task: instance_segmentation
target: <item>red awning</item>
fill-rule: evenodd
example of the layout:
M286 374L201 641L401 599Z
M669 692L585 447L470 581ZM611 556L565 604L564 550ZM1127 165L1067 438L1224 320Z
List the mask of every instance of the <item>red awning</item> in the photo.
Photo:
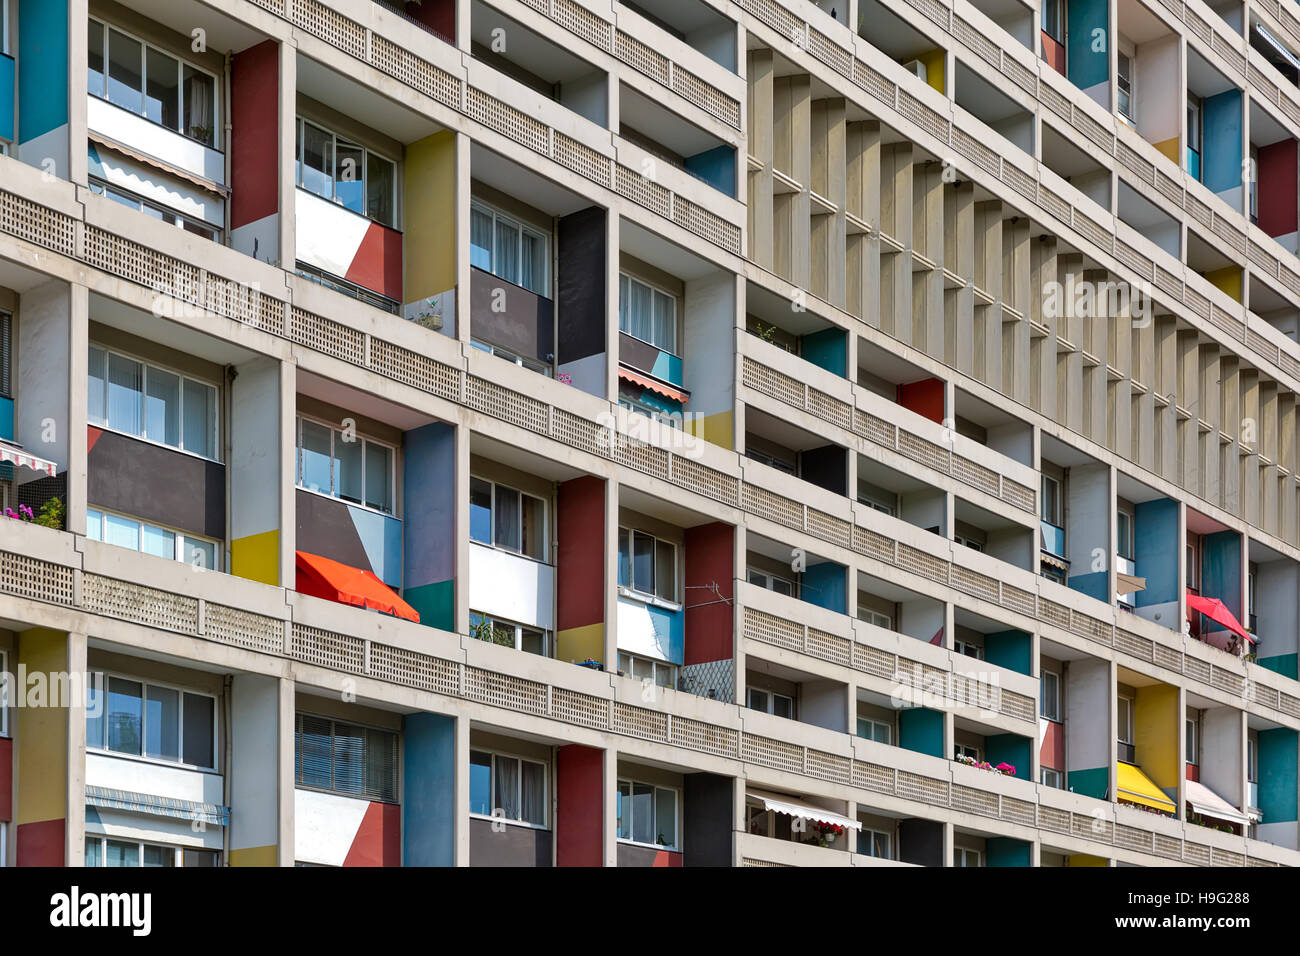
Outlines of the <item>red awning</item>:
M1187 600L1189 611L1199 612L1222 626L1253 644L1257 642L1243 627L1223 602L1215 598L1208 598L1193 594L1189 591L1187 595Z
M19 467L43 473L51 477L57 476L57 465L53 462L25 452L21 448L0 440L0 463L11 463Z
M395 615L419 623L419 614L370 571L358 569L318 555L296 551L296 590L301 593L319 597L329 600Z
M685 405L689 400L689 392L664 383L648 375L620 366L619 371L620 379L636 384Z

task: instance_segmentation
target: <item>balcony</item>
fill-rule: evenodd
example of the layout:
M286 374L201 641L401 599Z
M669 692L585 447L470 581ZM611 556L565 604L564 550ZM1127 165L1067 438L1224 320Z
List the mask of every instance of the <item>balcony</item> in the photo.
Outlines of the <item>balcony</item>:
M170 129L94 95L89 95L87 103L87 123L92 139L119 150L147 165L156 166L161 163L173 170L199 179L210 188L226 186L224 154L192 137Z
M296 260L321 274L313 277L346 293L358 287L376 295L363 297L372 305L396 313L402 300L403 274L402 234L346 207L299 187L295 192L296 212Z

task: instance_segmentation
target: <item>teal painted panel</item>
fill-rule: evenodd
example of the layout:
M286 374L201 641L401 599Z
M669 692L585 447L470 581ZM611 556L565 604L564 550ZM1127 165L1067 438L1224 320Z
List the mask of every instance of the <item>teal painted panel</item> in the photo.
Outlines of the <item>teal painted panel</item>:
M455 719L446 716L428 713L417 713L403 717L403 788L401 833L404 866L455 866L455 806L456 746Z
M990 867L1027 867L1031 865L1030 845L1026 842L1006 837L991 837L986 840L986 865Z
M19 97L18 122L21 141L25 143L67 124L69 113L69 13L67 0L21 0L19 7L18 80Z
M1109 792L1109 772L1107 767L1067 771L1066 788L1076 793L1101 799L1107 799Z
M0 53L0 139L4 139L12 142L15 134L15 66L13 58Z
M1294 653L1258 659L1257 663L1261 667L1295 680L1300 680L1300 673L1298 673L1298 655Z
M676 386L683 387L683 368L682 359L678 356L660 349L658 355L650 371L653 376Z
M1297 731L1285 728L1259 731L1258 760L1258 799L1265 823L1291 822L1297 820L1297 777L1299 752Z
M1108 0L1071 0L1067 8L1067 78L1078 87L1085 90L1096 85L1108 82L1110 67L1108 18L1109 5Z
M1203 103L1203 182L1211 191L1218 192L1242 185L1243 127L1242 92L1234 88L1206 98Z
M1178 505L1171 499L1163 498L1157 500L1139 503L1135 506L1135 574L1146 579L1146 589L1135 594L1135 604L1140 607L1178 601Z
M1021 779L1031 779L1032 766L1031 755L1031 742L1029 738L1013 734L998 734L985 737L985 759L995 767L1002 763L1006 763L1015 767L1014 777Z
M802 575L801 594L804 600L817 606L842 614L847 612L846 568L830 561L808 566Z
M454 579L405 589L402 596L420 615L420 624L449 631L454 631Z
M1067 584L1070 588L1104 602L1109 602L1109 577L1108 572L1103 571L1077 575L1069 575Z
M1225 531L1202 536L1201 595L1208 597L1219 598L1239 620L1243 617L1241 577L1241 538L1236 532ZM1219 629L1220 625L1215 624L1212 629Z
M1017 630L1010 630L985 635L985 660L989 663L1026 675L1031 674L1032 662L1031 638L1027 633Z
M899 714L899 728L900 744L903 748L937 757L944 757L943 734L943 712L922 708L902 710Z
M730 146L722 145L685 158L684 163L686 169L706 183L731 198L735 198L736 190L736 161L735 150Z
M13 441L15 437L14 410L14 403L12 399L0 397L0 438Z
M847 361L847 333L840 329L828 329L802 336L800 352L802 358L821 368L841 377L846 377Z

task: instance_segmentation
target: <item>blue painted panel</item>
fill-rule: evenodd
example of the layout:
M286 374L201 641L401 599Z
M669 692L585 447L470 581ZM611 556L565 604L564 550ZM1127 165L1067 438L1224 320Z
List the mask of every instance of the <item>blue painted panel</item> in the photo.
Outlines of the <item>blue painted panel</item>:
M825 562L808 566L802 576L801 594L804 600L817 606L842 614L847 613L846 569L842 566L833 562Z
M1030 635L1020 630L1010 630L985 635L985 660L990 663L1026 675L1031 673L1032 652Z
M1108 573L1103 571L1077 575L1070 575L1067 580L1068 586L1075 590L1105 602L1109 602L1110 598L1108 593L1109 581Z
M650 372L655 377L679 387L683 387L683 367L681 358L668 352L660 350Z
M348 510L354 526L364 548L372 570L384 583L394 588L400 588L402 581L402 522L395 518L349 505Z
M985 759L995 767L1004 762L1015 767L1015 777L1021 779L1030 779L1032 771L1031 750L1031 742L1029 738L1013 734L997 734L985 737Z
M1141 607L1177 601L1179 597L1178 566L1178 505L1171 498L1138 503L1135 508L1135 575L1146 579L1146 588L1134 595L1136 605Z
M0 139L13 141L15 132L15 67L14 60L9 56L0 54Z
M1204 167L1203 182L1211 191L1218 192L1240 186L1242 182L1242 107L1241 90L1231 89L1205 99L1203 103L1203 159Z
M0 438L13 441L15 437L14 410L14 403L12 399L0 397Z
M731 198L735 198L736 188L735 161L735 152L732 147L723 145L685 158L685 168L702 180Z
M1190 176L1197 181L1201 181L1201 155L1190 148L1187 149L1187 168Z
M1297 821L1297 797L1298 745L1297 732L1286 728L1259 731L1258 771L1259 775L1258 799L1265 823Z
M455 719L441 715L418 712L403 718L403 758L402 833L404 866L453 866L455 862Z
M23 143L67 124L69 108L69 13L67 0L21 0L19 8L18 74L19 78L19 133Z
M1243 615L1241 579L1241 538L1236 532L1224 531L1202 536L1201 594L1206 597L1219 598L1240 621ZM1218 630L1221 625L1213 624L1212 629Z
M1108 16L1109 0L1071 0L1067 9L1067 78L1082 90L1108 82L1110 69Z
M1055 556L1064 559L1065 555L1064 551L1065 535L1064 529L1046 521L1040 521L1041 545L1042 549Z
M944 757L943 734L943 712L922 708L899 711L899 728L900 746L911 751L923 753L938 757Z
M800 353L803 358L815 365L841 377L846 377L847 361L847 333L840 329L828 329L802 336Z
M986 866L991 867L1027 867L1031 865L1030 845L1026 842L1006 837L994 837L986 839Z

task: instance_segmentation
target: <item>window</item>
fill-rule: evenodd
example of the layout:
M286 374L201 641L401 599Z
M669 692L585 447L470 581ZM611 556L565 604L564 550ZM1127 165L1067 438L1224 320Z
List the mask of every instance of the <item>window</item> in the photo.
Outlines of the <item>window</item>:
M503 754L473 749L470 754L470 813L474 816L495 818L526 825L545 828L547 819L547 803L546 764Z
M1192 177L1199 181L1202 177L1201 161L1202 117L1202 104L1200 98L1189 92L1187 98L1187 170Z
M549 553L546 531L546 502L542 499L485 479L470 476L470 540L523 555L538 561L548 561Z
M677 603L676 558L676 545L660 540L649 534L620 527L618 533L619 548L618 581L620 586L642 594L658 598L671 603Z
M954 867L978 867L982 866L982 855L980 851L961 847L954 847L953 863Z
M473 347L532 371L549 376L553 373L550 365L532 358L522 356L501 347L482 342L473 338L470 343Z
M1194 591L1199 591L1200 573L1199 548L1199 539L1189 534L1185 552L1187 587Z
M893 630L893 617L867 608L859 607L857 614L858 618L863 621L868 622L876 626L889 630Z
M625 274L620 274L620 288L619 328L621 332L651 344L657 348L675 354L677 349L676 297L644 283Z
M1185 720L1185 737L1186 763L1193 765L1199 765L1199 747L1198 724L1196 719L1189 718Z
M1247 620L1246 625L1248 630L1254 633L1256 629L1256 591L1257 567L1252 564L1248 566L1246 604Z
M883 721L859 716L856 720L856 735L861 738L892 745L892 724Z
M87 510L87 535L89 539L165 558L173 559L200 568L220 570L221 549L216 541L157 526L129 517L92 508Z
M1040 575L1044 578L1059 584L1065 584L1065 574L1058 569L1043 564L1040 569Z
M1132 561L1134 557L1134 547L1133 534L1134 526L1133 517L1128 511L1118 510L1116 515L1117 521L1117 552L1120 557Z
M954 638L953 649L956 653L978 659L983 660L984 651L982 647L971 642L963 640L958 638Z
M1133 51L1120 48L1117 52L1117 107L1120 115L1132 124L1136 124L1136 115L1134 89Z
M7 657L6 652L0 650L0 737L8 736L8 709L10 705L11 693L11 680L7 666ZM0 864L3 864L3 853L0 853Z
M1065 38L1065 0L1043 0L1041 15L1041 30L1058 43L1063 43Z
M984 548L983 543L973 538L954 533L954 542L977 552L983 552Z
M298 421L298 440L297 483L299 487L370 508L391 515L395 513L395 465L396 451L392 446L351 433L346 433L329 425L299 416Z
M211 695L121 676L96 674L89 683L87 697L86 748L179 763L203 769L216 769L216 699Z
M1060 770L1044 767L1040 767L1040 781L1042 785L1058 789L1063 789L1063 776Z
M618 668L624 676L651 681L657 686L672 688L677 687L677 665L620 652L618 656Z
M110 186L105 182L90 176L89 187L92 193L104 196L133 209L144 212L153 218L213 241L219 241L219 229L200 220L192 219L129 192Z
M470 611L470 635L476 639L546 657L550 656L549 649L549 632L540 628L509 622L485 615L476 611Z
M955 757L964 757L973 759L977 761L981 760L981 750L978 746L959 743L955 743L954 748Z
M673 850L677 849L678 818L676 790L633 781L619 779L617 783L617 835L619 840Z
M1252 223L1258 223L1258 182L1259 160L1258 148L1251 144L1249 152L1249 164L1246 174L1246 183L1248 191L1249 207L1249 215Z
M88 22L88 92L93 95L211 147L215 146L218 126L216 93L218 84L215 76L91 17Z
M746 447L746 457L792 475L797 475L797 468L794 459L775 454L771 454L754 448L747 442Z
M1257 736L1255 731L1249 731L1247 738L1246 756L1247 762L1247 781L1253 783L1258 783L1257 748Z
M865 493L860 489L858 495L858 502L877 511L891 516L895 516L895 507L892 502L886 503Z
M748 583L781 594L794 597L796 593L796 586L794 581L768 573L750 569L747 575Z
M857 853L866 856L885 859L892 859L892 833L862 827L857 836Z
M94 834L86 834L84 862L86 867L216 867L220 865L220 855L219 851L143 843L127 840L112 839Z
M795 719L795 705L792 697L761 688L749 687L747 691L747 708L790 719Z
M296 129L297 185L307 191L343 206L351 211L388 227L396 228L396 164L366 148L303 118L297 117Z
M11 375L12 361L12 316L8 313L0 312L0 397L13 398Z
M1061 506L1060 481L1044 473L1041 478L1041 519L1059 527L1061 523Z
M348 723L317 716L298 713L295 722L295 783L300 786L390 803L398 802L398 736L395 732Z
M1060 687L1059 676L1056 672L1044 669L1040 673L1040 716L1053 721L1061 721L1060 706Z
M91 346L89 350L87 396L89 420L91 424L188 452L218 461L218 394L215 386L160 366L153 365L101 347Z
M542 296L549 296L548 266L549 262L549 236L506 216L481 202L475 201L471 203L471 265Z
M1119 759L1128 763L1135 763L1135 749L1133 743L1133 700L1125 697L1119 697L1117 701L1117 741L1119 745Z

